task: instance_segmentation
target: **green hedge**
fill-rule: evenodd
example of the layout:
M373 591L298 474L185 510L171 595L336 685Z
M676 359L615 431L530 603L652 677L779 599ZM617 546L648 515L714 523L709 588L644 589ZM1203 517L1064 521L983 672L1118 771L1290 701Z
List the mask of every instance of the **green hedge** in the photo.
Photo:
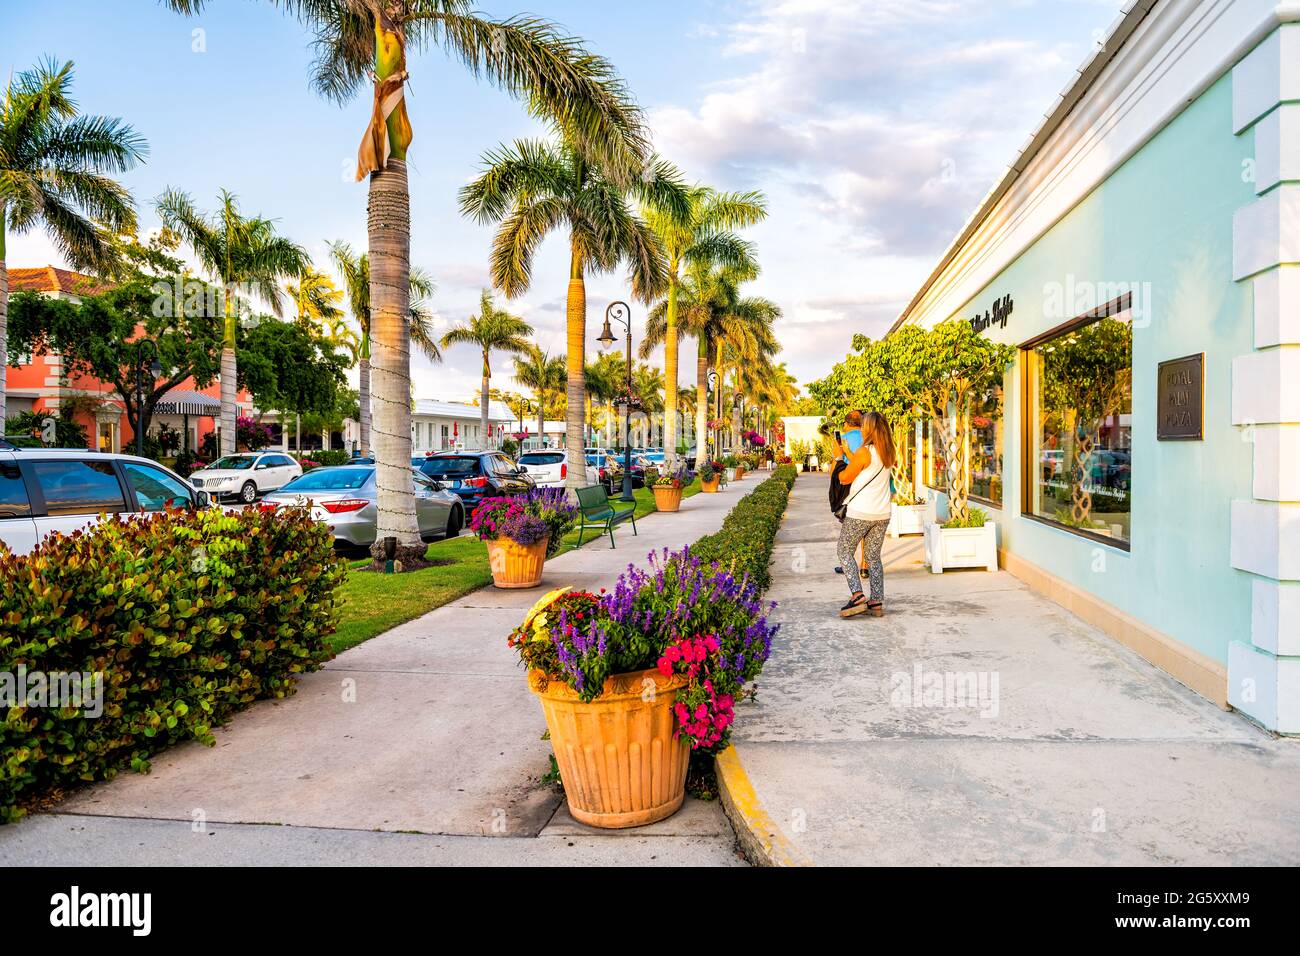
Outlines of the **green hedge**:
M212 729L255 700L293 694L295 675L318 669L331 655L325 642L338 620L336 589L346 574L327 529L298 509L272 513L250 508L236 514L171 512L125 520L104 520L89 531L47 538L28 556L16 556L0 545L0 677L19 674L102 673L102 715L92 718L79 708L55 709L55 701L33 702L17 687L22 706L0 708L0 823L22 815L19 806L86 782L110 778L124 767L146 772L151 755L177 741L194 739L214 745Z
M309 461L320 467L332 467L346 465L352 458L351 452L341 449L306 451L294 454L298 462Z
M718 532L699 539L690 548L691 553L702 560L730 566L737 577L747 574L760 589L766 589L770 583L770 562L775 540L797 472L793 465L777 466L774 475L760 483L755 490L741 499L728 514Z

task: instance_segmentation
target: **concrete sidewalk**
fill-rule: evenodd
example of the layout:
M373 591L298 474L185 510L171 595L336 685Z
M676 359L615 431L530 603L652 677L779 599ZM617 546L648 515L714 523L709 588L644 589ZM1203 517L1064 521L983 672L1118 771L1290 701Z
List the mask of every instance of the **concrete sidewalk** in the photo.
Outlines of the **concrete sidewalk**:
M887 542L887 616L841 620L837 610L849 597L843 578L832 573L838 525L828 511L824 476L803 474L797 482L778 542L772 590L782 628L760 683L757 703L744 705L735 734L736 779L753 787L746 802L750 817L772 828L777 862L897 865L1041 864L1297 864L1300 859L1300 742L1275 739L1237 715L1223 712L1125 648L1003 572L952 572L934 576L922 566L919 537ZM918 677L972 673L986 692L970 706L944 706L912 688Z
M548 562L542 587L525 591L481 590L349 650L315 674L305 676L292 699L259 703L216 732L216 748L187 743L158 755L148 776L129 773L71 796L49 813L0 829L0 864L181 864L484 863L739 864L733 832L719 806L690 800L682 812L654 827L616 834L573 823L556 788L538 782L550 767L543 715L505 638L545 590L566 584L592 589L610 586L630 562L641 563L652 549L677 549L718 528L729 509L765 476L755 476L720 494L687 498L676 515L654 515L616 530L617 550L604 538Z

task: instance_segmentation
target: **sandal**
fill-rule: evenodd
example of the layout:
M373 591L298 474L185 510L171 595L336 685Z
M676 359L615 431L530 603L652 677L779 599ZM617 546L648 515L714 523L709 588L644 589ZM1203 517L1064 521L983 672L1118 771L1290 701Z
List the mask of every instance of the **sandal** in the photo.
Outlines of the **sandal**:
M882 617L884 614L883 602L867 602L866 607L867 611L871 616Z
M845 605L841 608L840 613L841 618L848 618L869 612L869 607L864 596L859 592Z

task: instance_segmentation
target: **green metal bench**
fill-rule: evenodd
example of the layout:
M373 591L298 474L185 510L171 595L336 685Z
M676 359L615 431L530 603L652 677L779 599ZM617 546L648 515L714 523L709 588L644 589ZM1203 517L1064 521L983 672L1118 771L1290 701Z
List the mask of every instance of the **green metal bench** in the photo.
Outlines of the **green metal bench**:
M610 501L604 484L575 489L580 509L580 525L577 546L581 547L584 531L589 528L600 528L599 534L609 534L611 548L615 547L613 531L615 525L627 520L631 521L634 535L638 534L635 523L635 504L628 508L616 509Z

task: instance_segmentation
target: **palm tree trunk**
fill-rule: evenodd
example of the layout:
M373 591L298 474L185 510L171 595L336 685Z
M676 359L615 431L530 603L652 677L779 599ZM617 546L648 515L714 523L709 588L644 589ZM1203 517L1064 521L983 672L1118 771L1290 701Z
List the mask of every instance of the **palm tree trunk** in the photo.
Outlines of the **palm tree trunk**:
M6 213L4 204L0 204L0 438L5 434L5 427L7 392L6 376L7 364L7 312L9 289L5 245L5 219Z
M490 386L490 370L485 357L481 381L480 438L484 451L488 445L489 426L488 422L489 416Z
M362 456L367 457L371 456L371 426L372 420L371 399L370 362L369 354L360 358L359 387L360 448Z
M676 279L670 276L666 312L665 354L664 359L665 399L663 441L666 468L671 470L676 458L676 432L677 386L679 359L679 347L677 325L677 302L678 292Z
M698 342L697 361L697 370L695 424L697 450L695 466L698 471L707 459L706 439L707 435L708 392L708 376L709 358L707 341L702 335Z
M221 379L220 442L220 453L222 457L232 454L236 451L237 363L235 350L227 335L227 342L222 348L220 370Z
M585 316L586 300L582 264L575 249L571 254L571 272L567 300L567 326L566 437L568 468L567 487L574 489L587 486L583 413L585 405Z
M538 451L545 447L544 433L545 411L545 392L539 390L538 397Z
M410 210L406 161L390 157L387 168L370 174L368 224L371 278L373 398L377 405L373 420L377 492L377 537L371 553L379 564L385 556L385 539L396 538L396 555L406 567L419 566L426 551L419 535L410 470L411 450L409 302L410 244Z

